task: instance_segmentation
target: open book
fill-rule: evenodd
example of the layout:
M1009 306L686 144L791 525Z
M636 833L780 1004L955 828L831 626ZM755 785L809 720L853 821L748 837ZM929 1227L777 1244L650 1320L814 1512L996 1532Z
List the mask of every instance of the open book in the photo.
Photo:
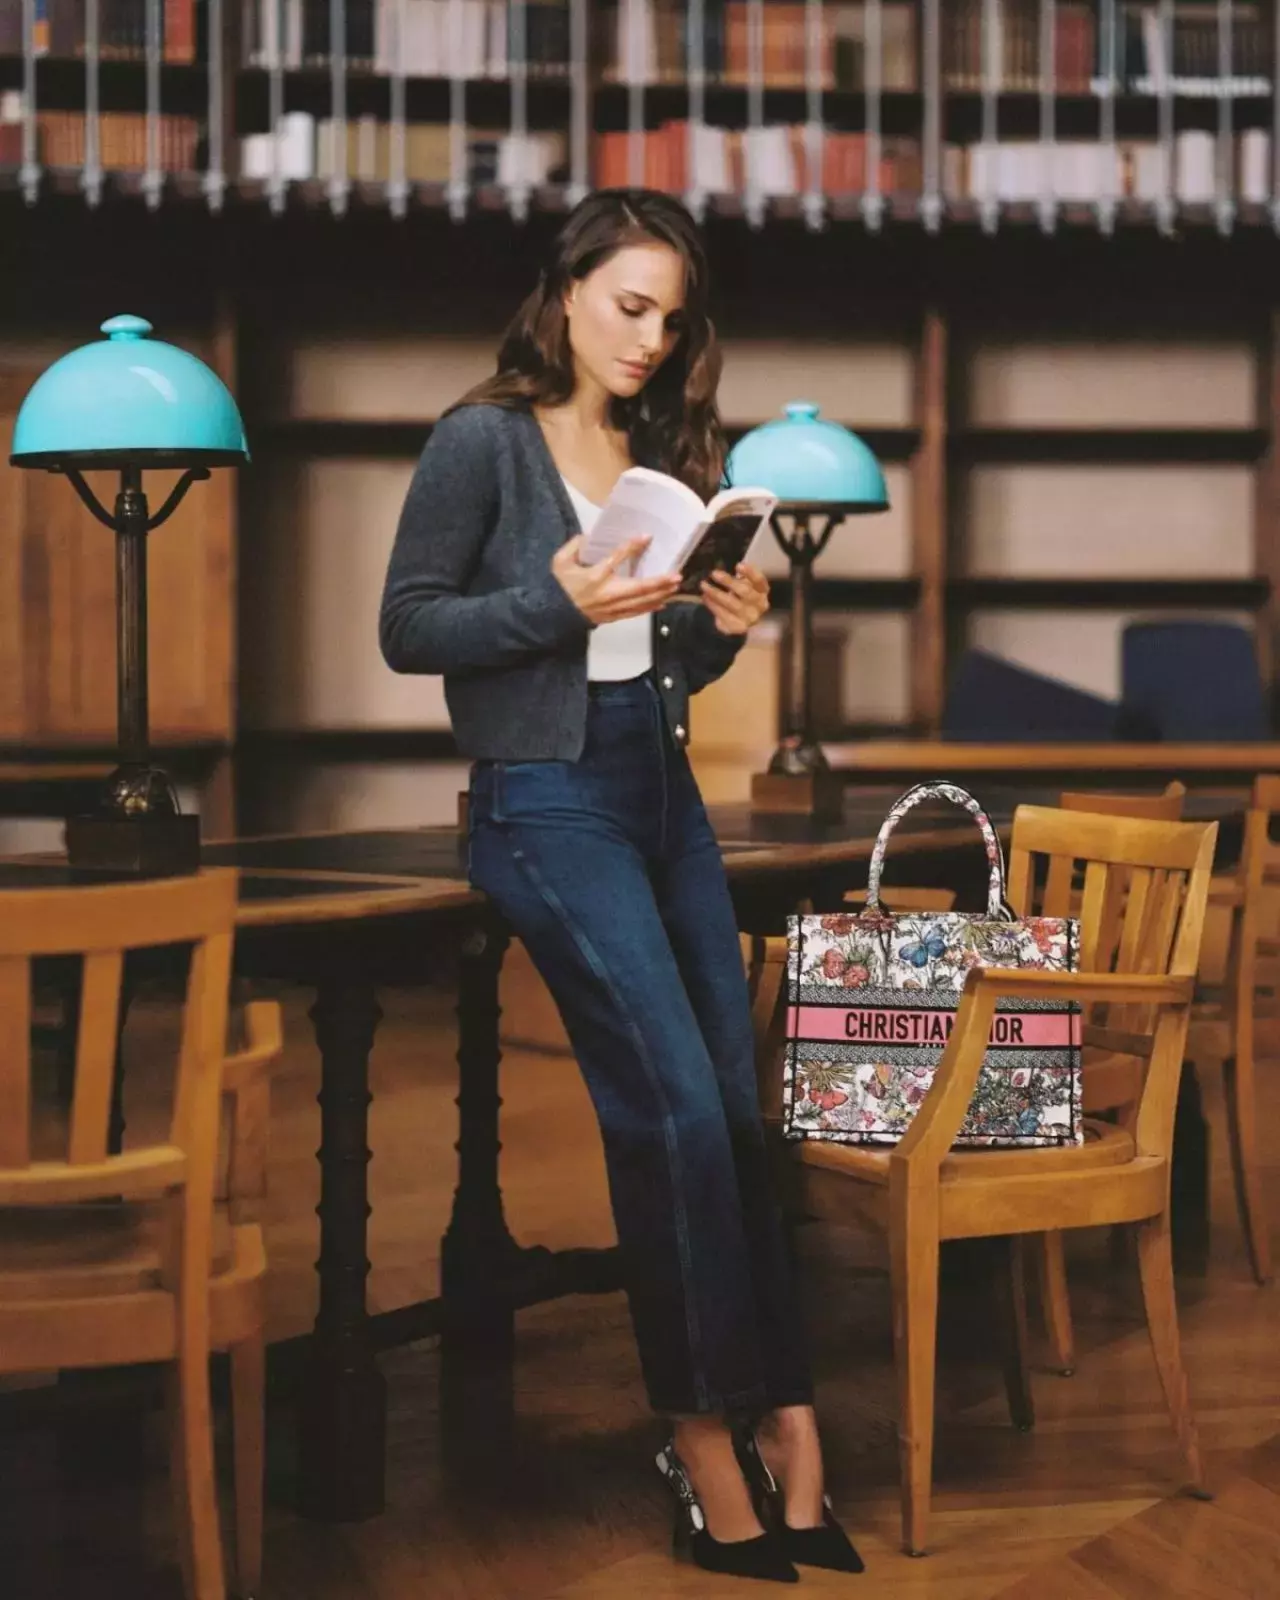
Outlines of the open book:
M733 571L762 537L777 496L760 488L730 488L721 491L705 505L694 491L671 476L639 466L623 472L583 543L578 557L583 564L595 564L632 537L648 535L652 541L638 559L619 568L622 576L653 577L680 571L684 577L677 595L699 597L701 584L713 570Z

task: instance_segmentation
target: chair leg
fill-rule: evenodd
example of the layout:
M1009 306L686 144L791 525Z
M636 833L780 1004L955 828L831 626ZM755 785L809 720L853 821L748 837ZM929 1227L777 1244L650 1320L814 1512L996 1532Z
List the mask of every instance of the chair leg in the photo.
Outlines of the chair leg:
M263 1338L260 1334L233 1347L230 1352L234 1471L236 1587L240 1600L254 1600L261 1589L265 1460L264 1441L265 1351Z
M1148 1329L1158 1373L1185 1465L1188 1492L1205 1495L1204 1478L1195 1421L1190 1404L1187 1381L1181 1354L1177 1307L1174 1286L1169 1213L1167 1209L1161 1215L1137 1225L1139 1268Z
M1019 1431L1030 1432L1035 1424L1034 1405L1030 1382L1025 1262L1025 1235L1017 1235L997 1242L996 1275L998 1296L1004 1303L1004 1376L1012 1423Z
M181 1349L169 1383L169 1419L173 1484L186 1600L226 1600L214 1464L208 1350Z
M1252 1053L1251 1049L1223 1062L1233 1177L1238 1209L1254 1276L1259 1285L1270 1283L1273 1274L1269 1233L1269 1219L1264 1205L1256 1141L1257 1112Z
M1038 1261L1041 1300L1046 1332L1050 1347L1050 1364L1061 1376L1071 1376L1074 1371L1074 1330L1066 1272L1062 1232L1054 1231L1040 1236L1035 1245Z
M899 1397L899 1438L903 1539L906 1554L924 1556L930 1508L934 1427L939 1256L939 1240L935 1229L895 1227L891 1245L891 1280L895 1357Z

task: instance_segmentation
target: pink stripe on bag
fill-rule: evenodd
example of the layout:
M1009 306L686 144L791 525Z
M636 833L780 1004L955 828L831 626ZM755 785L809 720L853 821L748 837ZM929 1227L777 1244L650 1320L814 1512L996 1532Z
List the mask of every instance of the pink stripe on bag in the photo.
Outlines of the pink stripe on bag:
M855 1007L800 1005L789 1008L789 1035L790 1039L912 1046L944 1046L957 1016L954 1011L929 1008ZM1018 1049L1063 1049L1081 1044L1081 1015L1045 1012L997 1012L993 1018L989 1043L992 1047Z

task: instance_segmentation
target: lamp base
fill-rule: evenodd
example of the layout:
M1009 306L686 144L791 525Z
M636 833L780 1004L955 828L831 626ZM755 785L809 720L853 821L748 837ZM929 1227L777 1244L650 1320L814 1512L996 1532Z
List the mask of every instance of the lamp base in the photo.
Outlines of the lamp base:
M844 784L840 773L825 769L800 773L783 773L769 772L753 774L751 782L751 809L763 814L805 815L819 821L834 822L841 820L844 810Z
M77 871L150 878L194 874L200 867L199 815L152 812L134 815L99 814L69 817L64 830L69 867Z

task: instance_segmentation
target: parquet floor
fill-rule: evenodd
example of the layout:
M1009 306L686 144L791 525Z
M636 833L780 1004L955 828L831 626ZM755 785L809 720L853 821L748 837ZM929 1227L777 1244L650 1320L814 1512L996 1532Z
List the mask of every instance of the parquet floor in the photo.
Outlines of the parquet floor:
M1184 1337L1193 1393L1218 1500L1208 1507L1177 1499L1173 1444L1146 1343L1135 1279L1102 1235L1072 1240L1071 1271L1080 1353L1076 1377L1037 1377L1038 1428L1029 1436L1010 1428L994 1361L986 1289L963 1256L952 1261L943 1292L933 1555L915 1562L899 1554L888 1285L856 1233L810 1227L801 1240L833 1499L869 1561L859 1580L806 1572L800 1592L920 1600L1110 1600L1116 1596L1280 1597L1280 1446L1280 1320L1276 1290L1258 1291L1248 1274L1227 1179L1218 1083L1204 1085L1214 1134L1213 1246L1205 1272L1179 1278ZM762 1595L762 1586L715 1579L669 1558L669 1510L650 1460L660 1435L647 1411L620 1296L537 1307L519 1316L515 1433L501 1441L476 1438L462 1462L441 1451L437 1353L428 1343L383 1358L391 1400L387 1513L366 1524L327 1528L300 1521L287 1507L293 1433L283 1404L269 1418L272 1463L265 1600L657 1600ZM49 1430L25 1425L0 1438L0 1598L13 1600L168 1600L175 1595L162 1442L155 1429L140 1471L106 1457L69 1484L57 1475ZM448 996L390 994L374 1062L371 1303L386 1308L435 1291L438 1245L452 1197L456 1083ZM506 1060L503 1171L508 1220L518 1238L555 1247L612 1241L595 1123L571 1061L516 1052ZM286 1050L274 1093L272 1187L268 1226L272 1336L305 1330L314 1311L316 1078L304 995L287 997ZM1280 1207L1280 1068L1263 1085L1271 1193ZM131 1072L129 1116L141 1124L152 1101L144 1069Z

